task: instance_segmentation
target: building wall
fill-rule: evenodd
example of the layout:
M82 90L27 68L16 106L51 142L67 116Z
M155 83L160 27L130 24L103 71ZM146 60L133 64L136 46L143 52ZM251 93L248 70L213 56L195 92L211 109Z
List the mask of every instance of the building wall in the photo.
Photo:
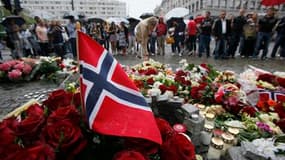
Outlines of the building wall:
M244 8L249 12L256 12L260 14L264 14L265 12L266 7L261 5L261 0L162 0L162 1L161 5L156 8L155 11L156 14L161 16L166 14L169 11L174 8L179 7L183 7L189 9L189 12L193 15L203 14L206 10L211 11L212 15L217 16L220 12L221 10L225 10L230 14L237 15L240 8ZM282 16L285 15L285 6L284 4L279 6L273 6L279 10L278 14Z
M76 11L80 13L84 13L86 17L98 17L102 18L117 17L126 17L126 3L115 0L73 0L74 4L74 11ZM64 13L68 12L72 10L71 0L22 0L22 4L21 4L24 9L28 9L30 11L38 10L42 10L50 13L56 15L57 19L61 19L64 14Z

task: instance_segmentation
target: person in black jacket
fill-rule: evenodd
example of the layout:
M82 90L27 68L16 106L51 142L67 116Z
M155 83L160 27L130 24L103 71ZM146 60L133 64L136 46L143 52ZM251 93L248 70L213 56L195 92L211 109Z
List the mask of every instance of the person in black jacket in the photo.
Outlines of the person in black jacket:
M199 41L199 57L201 57L205 49L206 51L207 57L211 56L210 55L210 47L211 37L213 21L211 17L210 18L211 14L209 11L207 11L205 17L205 18L201 23L199 28L200 32Z
M228 58L227 50L228 46L228 40L230 36L231 30L231 24L230 20L227 20L226 17L226 11L222 11L220 15L220 18L216 20L213 26L213 34L216 40L215 57L215 59L221 58L224 59Z
M232 21L231 25L232 29L231 36L229 44L229 53L228 53L233 59L236 51L239 44L240 42L240 51L242 51L244 39L243 32L243 28L244 26L247 22L245 15L244 17L245 11L244 9L241 9L239 13L239 16L235 17Z
M254 53L254 58L258 58L257 57L259 54L260 49L263 49L263 52L261 56L261 60L265 60L267 55L269 45L272 34L273 29L277 22L277 20L274 16L275 9L273 8L269 8L267 11L267 13L263 18L259 20L258 25L258 34L257 38L256 47Z
M276 54L277 51L280 46L282 50L281 51L281 55L280 55L283 59L285 56L284 51L285 53L285 45L284 47L285 43L285 16L279 20L275 27L277 32L277 36L275 42L271 55L272 58L275 58Z

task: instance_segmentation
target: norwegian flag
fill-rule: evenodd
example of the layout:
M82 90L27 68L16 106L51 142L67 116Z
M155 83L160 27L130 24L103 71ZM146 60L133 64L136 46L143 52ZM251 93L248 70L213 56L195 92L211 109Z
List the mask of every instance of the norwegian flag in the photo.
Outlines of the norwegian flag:
M160 132L157 126L151 109L148 105L143 96L136 87L134 83L129 78L120 65L107 51L90 37L81 32L78 32L78 44L80 67L81 74L80 78L81 86L81 94L83 102L90 128L99 133L107 135L141 138L146 139L161 144L162 142Z
M262 101L266 101L270 99L275 101L278 102L285 102L285 93L283 92L277 91L273 91L267 90L261 89L263 90L259 90L259 99Z

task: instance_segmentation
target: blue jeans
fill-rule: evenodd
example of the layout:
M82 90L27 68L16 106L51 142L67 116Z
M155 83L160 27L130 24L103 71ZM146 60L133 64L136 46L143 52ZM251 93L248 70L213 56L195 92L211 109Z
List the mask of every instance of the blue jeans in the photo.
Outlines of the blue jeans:
M156 37L151 37L150 40L150 52L154 54L155 54L156 48L155 49L156 43Z
M222 58L226 58L227 56L227 47L228 43L226 37L223 36L221 37L220 38L216 40L215 56L215 59Z
M199 37L199 56L202 56L202 54L204 51L205 49L206 51L207 56L210 56L210 46L211 36L209 35L205 35L201 34Z
M263 49L263 52L261 57L262 59L266 57L267 55L269 45L271 37L271 33L262 32L258 32L257 40L256 42L256 46L253 56L256 57L260 54L259 53L260 49Z

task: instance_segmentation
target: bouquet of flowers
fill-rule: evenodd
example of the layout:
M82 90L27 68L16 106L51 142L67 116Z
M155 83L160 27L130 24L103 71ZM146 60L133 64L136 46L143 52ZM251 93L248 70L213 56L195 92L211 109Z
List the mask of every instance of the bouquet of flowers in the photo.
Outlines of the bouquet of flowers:
M33 68L33 66L32 65L25 62L21 60L10 60L5 62L1 64L0 65L0 81L15 81L28 80L30 75Z
M48 98L41 104L33 101L17 109L7 116L0 124L0 160L16 160L20 159L35 160L41 159L48 160L71 160L82 159L86 160L97 159L105 159L124 160L128 159L145 160L179 160L195 160L195 150L193 145L186 135L176 131L171 127L167 121L159 118L155 119L162 136L163 142L161 146L152 142L140 139L106 136L98 134L90 130L87 126L83 110L81 108L80 92L70 92L60 89L51 93Z

